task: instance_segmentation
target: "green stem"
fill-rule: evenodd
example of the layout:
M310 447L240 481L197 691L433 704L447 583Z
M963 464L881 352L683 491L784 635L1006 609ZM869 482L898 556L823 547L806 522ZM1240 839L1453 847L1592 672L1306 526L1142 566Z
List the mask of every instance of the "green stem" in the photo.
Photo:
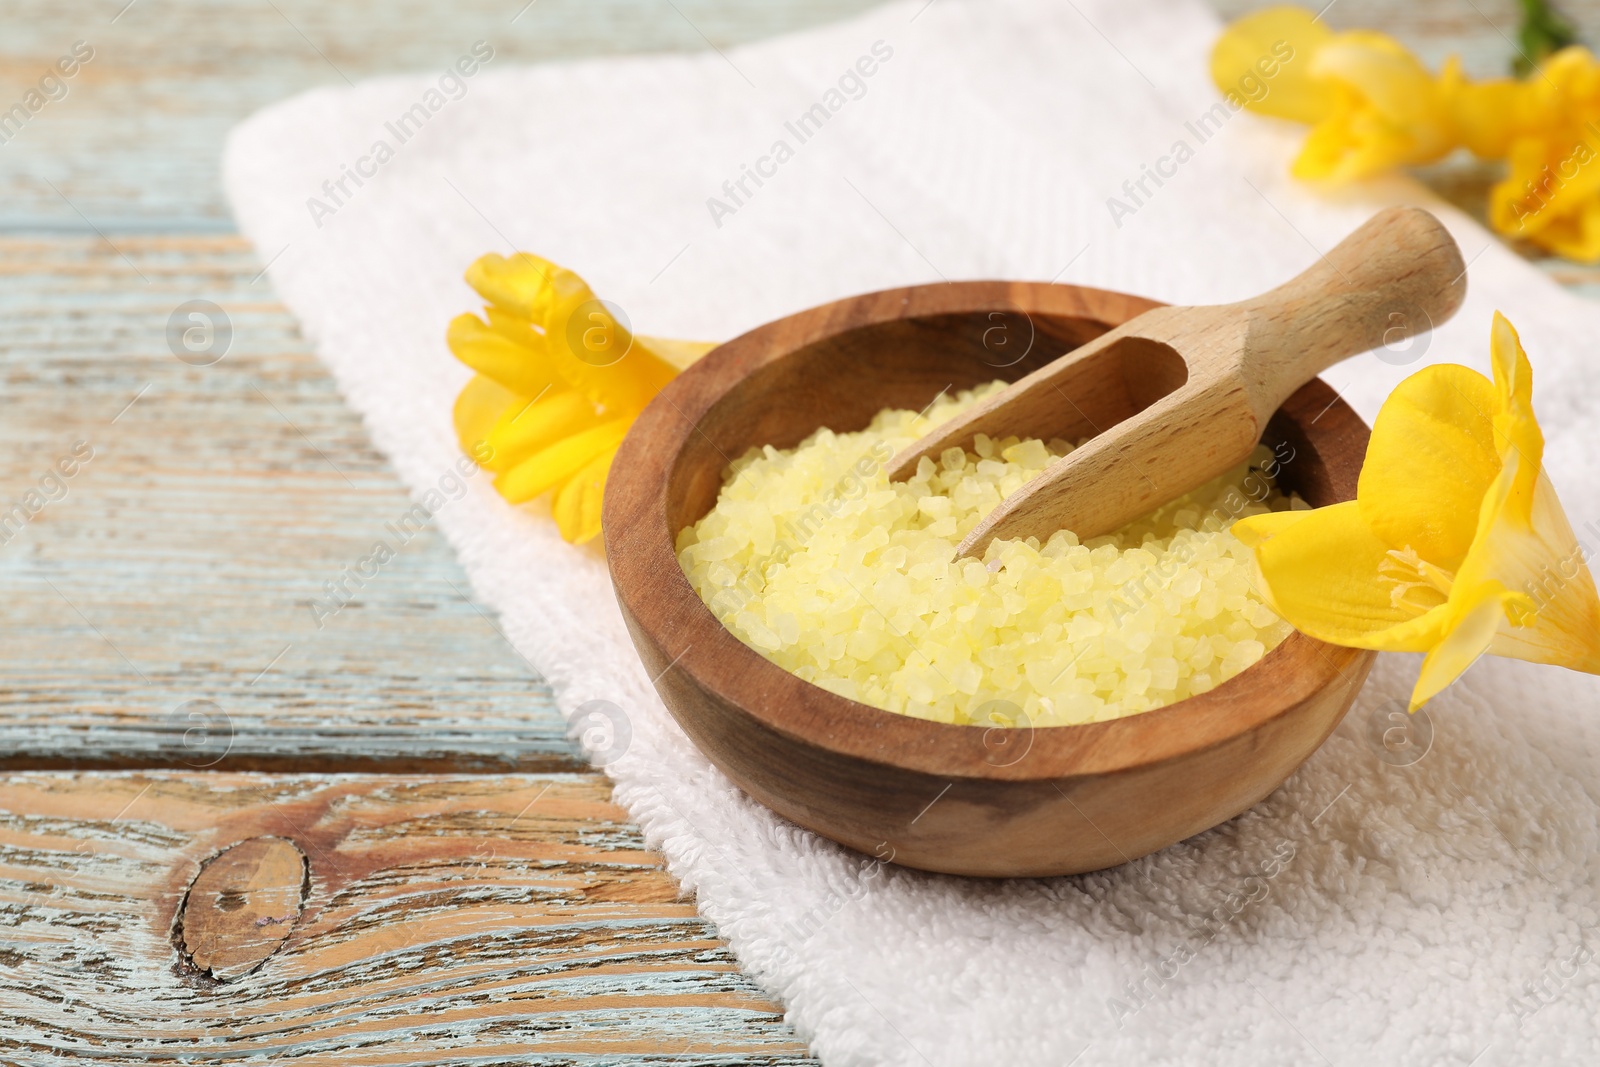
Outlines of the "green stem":
M1548 56L1577 42L1577 35L1571 24L1552 10L1546 0L1520 0L1522 19L1518 34L1520 48L1512 63L1513 71L1520 76L1527 76Z

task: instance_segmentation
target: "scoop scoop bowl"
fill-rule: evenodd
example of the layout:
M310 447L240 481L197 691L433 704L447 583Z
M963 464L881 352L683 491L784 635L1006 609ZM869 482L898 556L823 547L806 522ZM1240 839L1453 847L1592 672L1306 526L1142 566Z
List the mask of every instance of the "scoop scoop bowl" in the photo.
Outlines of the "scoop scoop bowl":
M1076 286L994 282L959 282L884 291L837 301L767 324L718 347L668 385L638 419L614 462L606 490L602 528L615 592L636 647L666 707L698 748L740 788L787 819L873 857L928 870L983 877L1081 873L1126 862L1228 820L1272 792L1321 744L1349 708L1376 654L1326 645L1296 632L1252 666L1208 692L1127 718L1075 726L975 726L938 723L872 708L804 681L761 656L726 629L691 587L675 556L675 536L713 507L729 462L754 446L792 447L823 425L840 432L864 429L882 407L923 410L941 391L1024 377L1159 305L1139 297ZM1314 381L1294 391L1257 431L1283 457L1278 484L1319 506L1353 498L1367 439L1366 425L1325 383ZM1107 422L1136 414L1139 390L1125 385L1094 400Z

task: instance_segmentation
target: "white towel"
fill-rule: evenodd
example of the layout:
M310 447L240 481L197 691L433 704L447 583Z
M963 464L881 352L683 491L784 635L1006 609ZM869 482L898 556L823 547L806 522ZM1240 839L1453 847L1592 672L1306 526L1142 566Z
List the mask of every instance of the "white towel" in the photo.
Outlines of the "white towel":
M1485 370L1491 310L1505 310L1530 349L1551 473L1583 538L1600 546L1595 426L1600 310L1565 293L1473 223L1406 179L1385 180L1330 200L1285 177L1300 131L1243 113L1215 119L1204 142L1189 128L1220 99L1205 70L1218 22L1197 0L1155 3L909 0L834 26L727 51L513 68L493 58L457 84L437 73L313 91L260 113L234 131L225 162L229 196L275 287L406 484L422 495L456 462L450 402L468 375L443 344L447 320L480 304L460 276L479 253L525 248L577 270L646 333L717 340L820 302L871 289L951 278L1057 279L1189 303L1237 300L1289 278L1384 203L1420 202L1444 217L1471 261L1468 303L1410 366L1359 356L1325 375L1369 420L1392 385L1427 362L1457 361ZM566 713L595 698L626 708L632 740L608 766L618 796L736 952L827 1064L1504 1063L1594 1062L1600 1051L1600 825L1600 716L1593 677L1487 659L1429 707L1432 745L1419 761L1380 760L1382 716L1410 691L1417 657L1384 656L1347 720L1285 787L1233 822L1117 870L1054 880L973 881L884 867L792 826L742 795L691 746L659 704L624 632L600 552L563 545L545 512L508 507L481 476L436 519L512 641L549 681ZM1194 154L1136 204L1123 188L1182 140ZM829 115L803 142L790 125L820 102ZM769 175L735 199L724 187L757 165ZM323 190L356 165L373 176ZM380 165L368 157L380 139L396 151ZM411 112L405 144L387 124ZM1113 220L1112 196L1137 210ZM763 162L782 139L794 154Z

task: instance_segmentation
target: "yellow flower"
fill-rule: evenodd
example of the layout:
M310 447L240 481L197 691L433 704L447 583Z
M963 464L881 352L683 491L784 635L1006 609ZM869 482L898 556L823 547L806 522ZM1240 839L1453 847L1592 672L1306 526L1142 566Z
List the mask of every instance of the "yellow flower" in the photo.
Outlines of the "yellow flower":
M1310 511L1270 513L1241 520L1232 530L1253 548L1262 590L1273 607L1298 629L1321 640L1356 648L1428 653L1410 701L1413 711L1449 684L1484 652L1600 674L1600 600L1580 545L1542 467L1543 437L1531 407L1531 369L1513 327L1497 312L1491 338L1495 380L1455 364L1428 367L1401 383L1379 411L1358 485L1357 500Z
M599 534L601 503L609 465L634 418L676 373L715 345L633 335L612 306L598 300L580 276L532 254L519 253L507 258L493 253L479 258L468 270L465 278L488 303L481 318L468 312L450 322L447 339L454 356L479 372L462 390L455 403L454 422L462 448L482 466L496 474L495 487L511 503L521 503L553 491L552 511L564 539L581 544Z
M1335 36L1307 10L1290 6L1271 7L1248 15L1229 25L1214 45L1209 67L1215 84L1236 103L1259 113L1309 124L1317 123L1332 114L1337 102L1337 89L1325 80L1312 75L1309 62L1319 48Z
M1446 60L1438 80L1459 143L1482 160L1498 160L1506 157L1515 139L1531 120L1538 105L1531 97L1529 84L1515 79L1503 78L1474 82L1466 79L1459 58L1453 56Z
M1312 125L1291 170L1297 177L1341 182L1362 179L1396 167L1432 162L1463 146L1483 160L1506 160L1509 173L1489 191L1488 217L1495 229L1575 260L1600 263L1600 84L1600 61L1584 47L1564 46L1524 79L1468 80L1455 56L1434 77L1413 54L1385 35L1362 30L1333 33L1302 7L1274 7L1248 15L1227 27L1214 46L1210 72L1233 106ZM1524 32L1548 46L1569 39L1566 28L1542 7L1526 10Z
M1549 59L1543 69L1523 86L1523 96L1517 109L1516 131L1505 150L1510 172L1489 191L1489 218L1499 232L1519 237L1571 259L1590 262L1600 260L1600 62L1584 47L1569 47Z
M1293 7L1274 7L1244 17L1226 28L1212 51L1212 76L1218 87L1253 111L1314 124L1292 169L1297 177L1341 181L1361 179L1397 166L1435 161L1457 146L1445 81L1430 74L1418 59L1390 37L1370 31L1331 32L1308 11ZM1265 75L1262 58L1277 59L1275 74L1263 78L1265 90L1256 99L1238 87L1253 72Z
M1339 88L1335 111L1312 128L1291 171L1298 177L1348 181L1376 175L1397 166L1425 163L1441 158L1456 147L1455 134L1441 81L1430 74L1417 58L1388 36L1365 31L1353 31L1336 35L1311 58L1311 74Z

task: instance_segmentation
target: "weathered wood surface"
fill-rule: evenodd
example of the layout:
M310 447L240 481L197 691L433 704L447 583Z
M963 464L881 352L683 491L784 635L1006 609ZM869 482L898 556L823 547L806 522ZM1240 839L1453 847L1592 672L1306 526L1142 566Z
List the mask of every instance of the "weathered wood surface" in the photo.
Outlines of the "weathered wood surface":
M0 1062L33 1064L210 1062L443 1064L607 1062L802 1063L804 1050L686 901L594 774L407 778L191 773L10 774L0 783ZM288 936L254 968L236 968L221 981L185 957L180 910L196 915L196 877L226 861L229 846L291 841L305 855L307 894L299 917L287 894L249 925ZM254 914L247 896L237 884L223 914ZM287 881L280 872L263 875L263 886Z
M181 951L180 962L219 982L234 981L254 971L280 949L297 925L311 883L306 855L289 839L273 835L246 839L207 859L181 899L174 922L173 942Z
M422 771L575 769L582 767L542 684L469 600L466 579L434 530L418 535L346 609L317 628L310 605L411 504L260 275L260 264L231 230L216 168L225 129L258 107L311 86L440 64L479 37L494 42L497 62L729 44L865 9L868 0L794 0L750 6L714 0L536 0L388 5L202 0L193 4L18 0L0 12L0 102L19 98L75 40L89 41L95 55L0 152L0 257L0 511L23 496L75 441L88 441L96 456L17 538L0 547L0 766ZM232 347L218 364L189 367L167 349L168 316L193 298L218 303L233 321Z
M275 303L245 242L236 236L116 237L116 248L92 237L0 238L0 511L18 500L80 440L93 454L0 552L0 760L13 767L114 766L315 770L571 770L584 768L542 683L498 633L496 623L467 599L468 582L431 523L402 547L387 528L412 505L282 308ZM196 298L214 301L232 318L233 340L223 359L209 366L190 366L168 350L165 327L175 307ZM399 551L344 610L319 624L311 604L382 536Z
M0 18L0 99L7 108L79 39L94 47L94 57L70 82L66 98L46 104L14 141L0 149L0 230L87 232L85 217L107 234L234 229L218 180L218 158L227 129L256 109L316 85L340 85L378 74L442 69L478 39L495 48L494 65L632 52L705 50L840 18L874 6L875 0L522 0L411 0L405 3L296 0L5 0Z

